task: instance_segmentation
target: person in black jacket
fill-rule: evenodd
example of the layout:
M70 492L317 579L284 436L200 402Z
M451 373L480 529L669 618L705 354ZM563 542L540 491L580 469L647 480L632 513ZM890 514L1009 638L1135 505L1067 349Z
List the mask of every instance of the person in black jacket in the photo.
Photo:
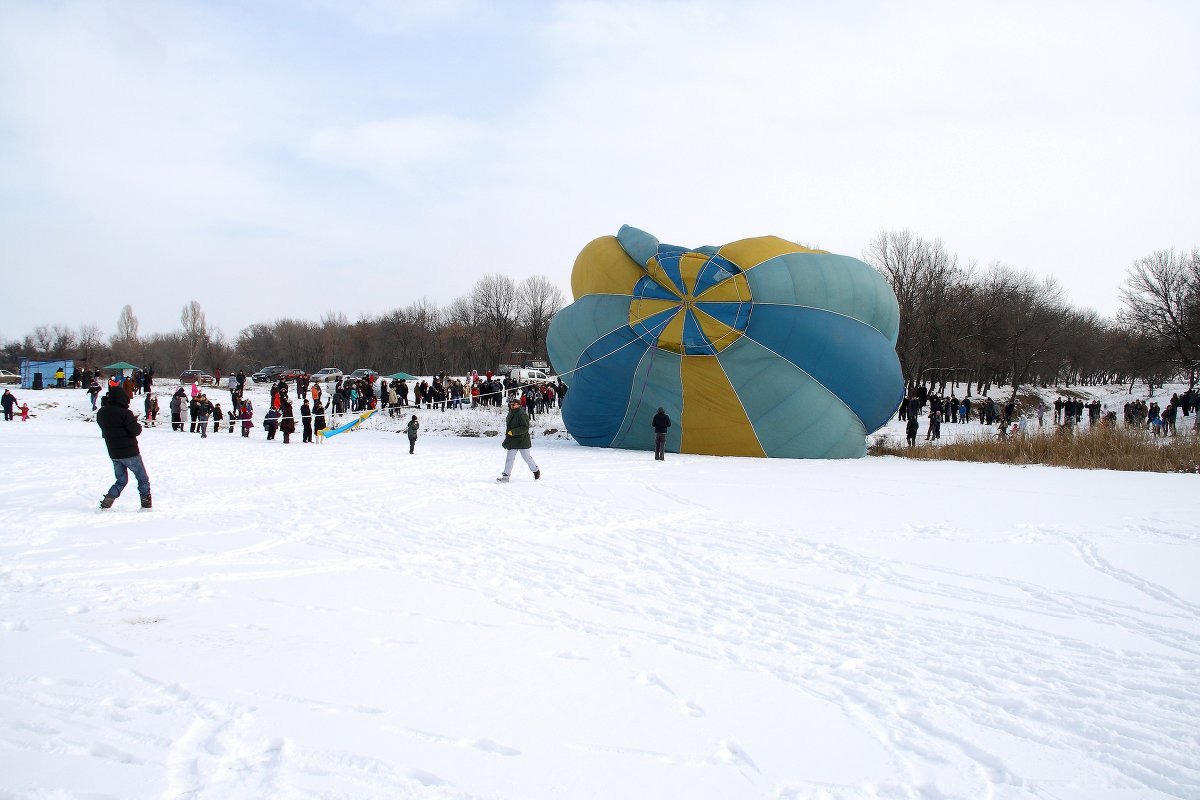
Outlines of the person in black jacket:
M671 424L671 420L662 407L659 407L656 414L652 420L652 426L655 432L655 460L665 460L665 447L667 430Z
M140 453L137 438L143 429L129 408L129 397L120 386L110 389L95 417L114 467L115 481L100 502L100 507L106 509L111 507L128 482L128 473L132 471L137 481L142 508L151 509L151 493L149 479Z

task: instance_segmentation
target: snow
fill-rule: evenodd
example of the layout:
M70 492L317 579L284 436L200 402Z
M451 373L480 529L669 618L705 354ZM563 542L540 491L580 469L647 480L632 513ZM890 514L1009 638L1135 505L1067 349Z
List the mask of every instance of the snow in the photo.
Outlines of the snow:
M205 439L161 425L140 436L156 508L141 512L133 483L109 512L96 509L112 471L83 391L15 392L38 416L0 427L0 798L1026 798L1200 798L1200 533L1195 477L883 459L826 462L698 457L581 448L564 437L556 415L537 422L534 452L544 476L537 483L519 460L511 483L498 485L500 411L417 412L425 429L412 456L398 424L376 414L362 429L314 446L220 432ZM942 425L943 437L971 434L981 426Z

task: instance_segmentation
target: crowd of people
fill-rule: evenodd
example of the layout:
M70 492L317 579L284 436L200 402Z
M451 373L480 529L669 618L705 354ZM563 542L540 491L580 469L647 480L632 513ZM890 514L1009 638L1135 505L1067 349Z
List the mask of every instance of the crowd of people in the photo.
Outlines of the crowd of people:
M1096 398L1086 404L1081 398L1058 396L1050 406L1040 399L1029 417L1018 417L1016 400L1010 399L1002 404L987 396L973 400L970 396L960 399L953 391L949 397L932 393L926 385L910 385L898 411L898 419L906 422L906 440L911 447L916 445L922 416L927 419L925 441L940 440L942 423L967 424L974 417L979 424L986 426L997 425L997 436L1002 438L1023 431L1025 425L1036 418L1038 427L1044 427L1046 415L1053 409L1053 425L1063 427L1083 425L1085 412L1089 426L1117 424L1117 412L1107 409ZM1193 388L1181 394L1173 394L1166 408L1161 409L1156 401L1132 400L1124 405L1124 422L1127 427L1139 427L1150 430L1155 436L1176 435L1177 414L1181 409L1184 417L1196 410L1197 414L1193 427L1200 430L1200 394Z
M374 377L336 380L331 386L304 376L269 384L269 401L260 421L268 441L280 436L288 444L299 426L303 443L318 442L335 417L377 410L395 418L408 409L446 410L463 408L500 407L513 398L530 419L560 405L567 390L564 384L523 383L508 377L474 373L464 378L452 378L443 372L427 380L414 381L411 388L406 380ZM223 409L221 400L209 396L213 387L203 387L197 382L176 387L167 405L173 431L197 433L204 439L226 427L230 434L239 428L243 437L249 437L256 424L254 403L246 394L247 376L243 371L228 374L223 386L229 397ZM144 421L147 427L157 426L160 409L158 396L152 391L144 393ZM121 386L129 398L138 393L137 383L120 375L109 378L108 387ZM101 390L99 379L91 377L88 392L94 410ZM419 425L416 414L405 424L413 447Z

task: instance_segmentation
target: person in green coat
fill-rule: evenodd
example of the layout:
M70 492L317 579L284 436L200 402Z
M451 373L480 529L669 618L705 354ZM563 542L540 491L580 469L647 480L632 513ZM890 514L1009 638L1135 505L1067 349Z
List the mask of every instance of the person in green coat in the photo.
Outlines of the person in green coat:
M412 415L411 420L407 423L406 430L409 443L409 448L410 455L414 453L416 443L420 426L416 415Z
M535 480L540 479L540 469L530 454L531 444L528 415L522 408L518 399L514 398L509 401L509 411L506 418L506 433L502 445L507 451L504 470L502 474L497 480L501 482L509 482L516 455L519 453L533 474Z

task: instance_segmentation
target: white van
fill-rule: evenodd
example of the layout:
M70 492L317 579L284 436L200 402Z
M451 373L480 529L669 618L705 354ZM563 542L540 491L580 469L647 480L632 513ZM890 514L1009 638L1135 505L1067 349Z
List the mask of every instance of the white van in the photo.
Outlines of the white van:
M555 379L545 371L534 369L517 368L510 371L509 377L520 382L537 382L542 383L549 382L553 382Z

